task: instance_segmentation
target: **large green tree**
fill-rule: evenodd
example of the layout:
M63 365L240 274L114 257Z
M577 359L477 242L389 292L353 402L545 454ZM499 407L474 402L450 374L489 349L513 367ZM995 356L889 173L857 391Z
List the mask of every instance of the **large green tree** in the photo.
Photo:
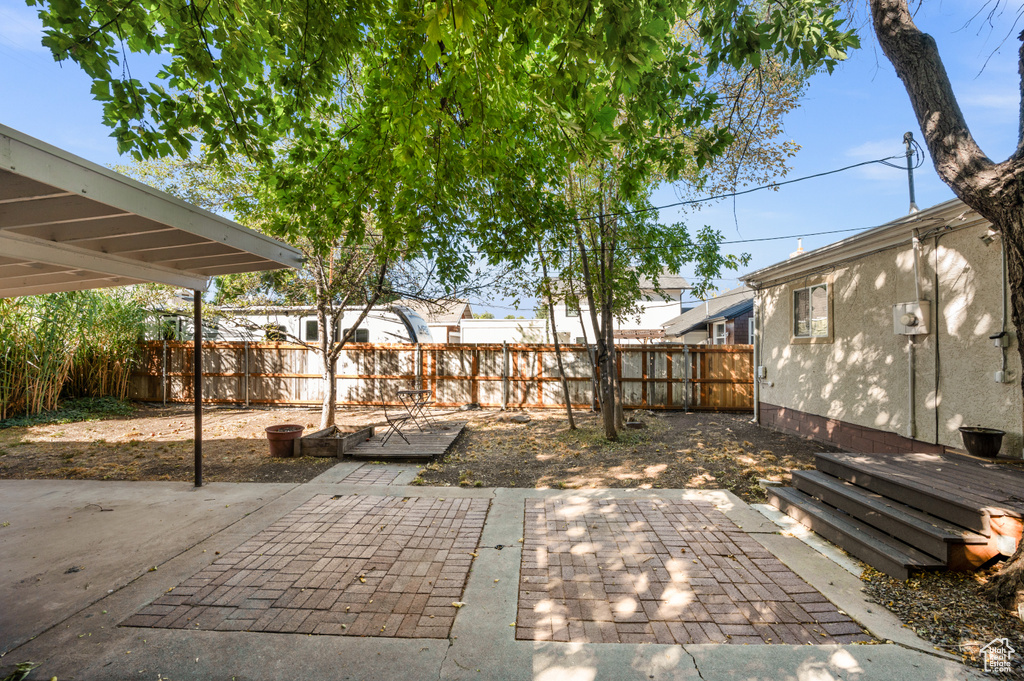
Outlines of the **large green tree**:
M704 0L576 2L553 0L500 3L393 0L381 3L290 0L27 0L38 7L47 32L44 41L56 58L76 61L94 81L93 90L122 149L143 157L189 152L198 137L217 155L241 154L265 166L282 201L298 200L307 184L281 173L274 159L286 139L291 167L315 168L324 180L320 195L357 230L361 214L373 213L385 247L395 239L441 258L440 273L453 278L469 276L470 244L494 240L496 224L525 258L535 242L518 222L519 200L547 165L553 173L582 154L598 159L614 145L624 144L644 155L636 160L660 163L668 180L711 162L721 151L729 133L707 125L718 105L698 74L722 65L756 64L766 52L807 67L833 64L856 39L844 29L831 0ZM132 77L131 61L143 52L163 66L149 83ZM699 50L679 39L676 27L685 19L700 38ZM668 132L700 129L702 134L682 139Z
M318 176L303 169L280 168L279 173L313 183L298 194L311 204L297 207L294 201L286 205L301 213L291 213L261 181L268 174L259 172L253 164L236 155L217 161L202 151L194 155L142 161L114 169L212 211L228 212L243 225L260 231L283 233L304 255L303 269L237 274L217 278L216 303L222 305L247 307L279 304L313 306L317 321L316 341L288 335L286 339L306 346L320 358L323 382L320 429L335 424L337 393L337 362L345 345L352 341L356 330L374 307L404 296L422 297L432 283L420 267L406 259L400 242L384 248L371 216L361 215L357 231L346 225L347 214L331 214L332 202L318 199ZM340 323L345 312L357 311L358 317L343 330ZM287 159L278 153L273 163L286 164ZM243 314L232 320L243 325L247 323Z

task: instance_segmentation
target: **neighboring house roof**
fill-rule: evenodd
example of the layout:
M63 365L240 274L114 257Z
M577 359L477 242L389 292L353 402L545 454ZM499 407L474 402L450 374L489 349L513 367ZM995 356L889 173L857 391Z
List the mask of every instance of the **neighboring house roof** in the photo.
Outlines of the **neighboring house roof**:
M868 229L853 236L744 275L740 279L755 288L782 282L816 271L833 267L839 263L854 260L876 252L910 242L913 238L915 230L926 232L988 222L958 199L954 199L896 219L879 226Z
M678 336L713 322L737 317L751 310L753 306L753 290L744 285L725 292L718 296L708 299L692 309L675 317L662 325L666 336Z
M662 290L681 289L687 289L692 287L684 277L665 271L658 276L658 285ZM641 289L648 290L653 290L656 288L648 277L642 276L639 282Z
M470 304L467 300L451 300L427 301L403 299L395 302L395 304L409 307L418 313L430 324L437 324L458 325L460 319L473 317Z
M674 290L682 290L692 288L688 281L682 276L664 271L658 278L658 283L662 291ZM653 292L656 288L653 284L651 279L645 276L641 276L639 280L639 288L643 291L649 291ZM558 279L553 279L552 284L555 291L557 292L561 290L562 280ZM576 285L580 286L581 282L575 281Z

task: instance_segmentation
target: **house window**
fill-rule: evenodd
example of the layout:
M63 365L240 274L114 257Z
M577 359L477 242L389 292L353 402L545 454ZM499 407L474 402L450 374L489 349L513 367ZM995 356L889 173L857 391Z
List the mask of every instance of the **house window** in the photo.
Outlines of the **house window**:
M356 328L353 336L350 341L356 343L369 343L369 330L366 328ZM348 328L342 330L342 339L349 332Z
M828 319L828 284L819 284L812 286L795 290L793 294L794 327L793 334L795 338L817 338L829 336Z
M566 313L566 317L580 317L580 306L578 300L566 299L565 304Z
M754 343L755 335L755 321L753 317L748 319L748 342L752 344Z
M319 340L319 336L318 321L315 319L307 319L304 324L305 336L306 341L314 342Z
M727 344L728 336L727 326L725 322L715 322L712 327L713 333L713 345L723 345Z

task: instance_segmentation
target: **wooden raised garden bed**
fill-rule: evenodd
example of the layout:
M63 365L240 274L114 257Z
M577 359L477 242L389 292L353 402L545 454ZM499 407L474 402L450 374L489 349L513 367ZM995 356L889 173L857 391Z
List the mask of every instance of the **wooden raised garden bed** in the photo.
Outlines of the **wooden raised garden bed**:
M341 458L357 446L373 436L375 429L371 426L346 426L331 426L301 438L300 442L301 456L332 457Z

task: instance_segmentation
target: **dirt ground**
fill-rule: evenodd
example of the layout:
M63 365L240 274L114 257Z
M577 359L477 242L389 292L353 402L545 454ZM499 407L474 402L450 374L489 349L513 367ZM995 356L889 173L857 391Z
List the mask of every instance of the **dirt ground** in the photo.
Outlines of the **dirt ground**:
M0 478L44 478L122 480L168 480L189 481L193 480L193 415L190 407L157 408L140 405L133 415L94 421L0 429ZM286 423L299 423L311 433L319 422L319 413L309 410L275 410L207 409L203 417L204 443L204 481L214 482L300 482L309 480L335 464L335 458L271 458L264 431L267 426Z
M453 451L443 460L425 466L419 478L420 484L503 487L574 488L612 487L729 489L749 502L762 502L766 499L757 479L787 480L790 468L812 468L814 452L836 450L824 445L770 431L750 423L751 414L652 412L637 414L647 428L622 432L618 443L605 442L598 414L577 413L578 431L569 431L563 411L527 411L532 420L523 424L511 420L516 413L487 412L473 419Z
M464 435L445 459L423 468L421 484L538 487L673 487L726 488L751 501L763 501L757 478L786 479L789 469L813 467L813 454L827 447L750 425L750 414L644 413L639 416L648 427L623 432L619 443L604 442L597 414L577 413L580 429L570 433L563 411L528 411L531 421L517 424L510 417L521 412L474 411L438 413L436 418L470 421ZM45 478L131 480L192 480L192 409L182 406L163 408L141 405L129 416L67 424L24 426L0 430L0 478ZM337 462L331 458L270 458L263 428L279 423L300 423L311 433L319 423L318 410L205 409L204 414L204 478L209 481L254 482L297 482L309 480ZM383 423L383 413L365 409L339 411L338 423L356 425Z

